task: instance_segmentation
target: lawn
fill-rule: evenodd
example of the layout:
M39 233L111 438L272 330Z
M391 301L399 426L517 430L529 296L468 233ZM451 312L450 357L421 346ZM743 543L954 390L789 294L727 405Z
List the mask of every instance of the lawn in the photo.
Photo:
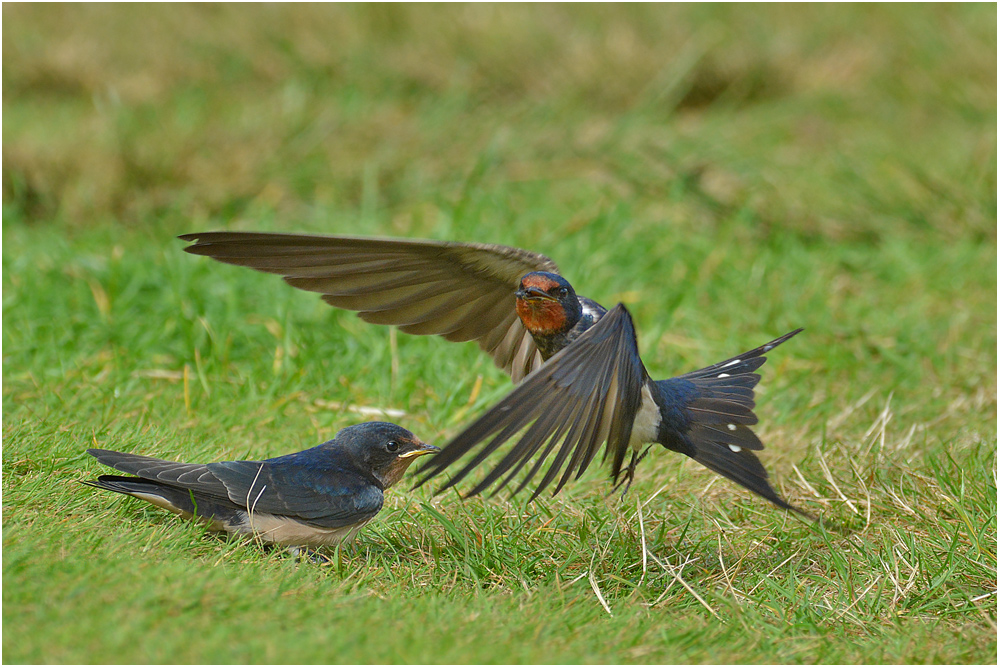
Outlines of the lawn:
M996 5L840 6L3 5L3 658L4 662L357 663L995 663L997 659ZM653 377L664 378L724 359L800 326L806 330L769 356L758 395L762 457L780 494L824 521L805 523L672 452L659 450L642 462L630 493L621 501L598 466L556 496L463 499L404 484L391 491L381 514L327 565L300 562L247 540L221 537L144 503L77 484L106 471L83 451L95 446L188 461L271 457L315 445L381 410L428 442L442 444L512 389L509 379L476 347L369 325L269 276L187 255L176 235L211 228L490 241L527 248L551 256L578 291L609 306L624 301L634 316L644 361Z

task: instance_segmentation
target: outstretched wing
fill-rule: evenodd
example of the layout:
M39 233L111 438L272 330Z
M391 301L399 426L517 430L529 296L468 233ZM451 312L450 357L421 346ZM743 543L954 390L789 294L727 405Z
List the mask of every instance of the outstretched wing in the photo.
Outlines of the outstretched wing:
M519 493L554 454L552 461L532 496L536 497L561 473L553 494L557 493L574 473L579 477L592 461L603 443L607 443L604 457L612 455L612 475L617 477L629 445L633 424L642 401L642 387L648 376L640 360L632 319L624 306L619 304L582 335L528 377L501 401L456 437L422 469L421 485L489 439L443 488L451 487L462 480L505 442L524 430L518 441L484 479L474 487L468 497L480 493L506 474L496 492L506 486L537 453L537 459L513 492Z
M139 455L90 448L89 453L103 464L139 478L175 489L188 490L195 495L226 501L238 508L252 511L299 518L311 524L327 528L337 528L373 518L383 506L382 491L358 477L336 472L318 473L305 471L300 467L272 465L268 462L242 461L196 464L173 462Z
M546 256L507 246L453 242L238 232L210 232L181 235L182 240L195 242L184 251L224 262L282 275L294 287L323 294L324 300L336 307L357 311L362 319L372 323L395 325L406 333L439 335L451 341L475 340L516 383L543 363L532 339L515 313L514 298L521 276L534 271L558 272L557 266Z

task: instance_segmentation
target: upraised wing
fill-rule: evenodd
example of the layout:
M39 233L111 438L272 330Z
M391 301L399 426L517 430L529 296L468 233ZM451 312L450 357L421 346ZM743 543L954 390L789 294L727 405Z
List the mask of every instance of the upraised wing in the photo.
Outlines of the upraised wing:
M543 364L530 335L515 314L514 298L521 276L534 271L558 272L557 266L548 257L520 249L497 245L452 242L238 232L211 232L181 235L182 240L195 242L184 251L232 264L281 275L291 286L323 294L323 299L333 306L356 311L367 322L397 326L406 333L439 335L451 341L476 341L516 383Z
M443 488L448 488L458 483L504 443L524 430L518 441L484 479L473 488L467 496L479 494L506 474L496 491L504 488L537 453L535 461L513 492L519 493L551 458L551 462L531 498L537 497L559 475L556 494L575 472L578 478L587 468L605 442L605 457L612 456L612 475L617 478L629 446L633 423L642 401L642 387L648 376L640 360L631 316L622 304L618 304L587 331L528 377L495 406L457 436L422 469L423 476L418 485L443 472L446 468L474 450L476 454Z

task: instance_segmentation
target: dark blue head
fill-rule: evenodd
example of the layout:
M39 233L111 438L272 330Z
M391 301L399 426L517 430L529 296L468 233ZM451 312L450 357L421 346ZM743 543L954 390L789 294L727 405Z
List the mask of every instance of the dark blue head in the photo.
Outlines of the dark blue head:
M569 282L559 275L547 272L532 272L522 277L518 291L515 293L517 314L526 328L533 334L545 336L569 331L579 320L582 314L582 310L578 297Z
M349 457L354 464L363 471L372 473L385 490L399 480L409 466L417 457L439 451L437 447L424 443L409 431L392 423L382 422L368 422L347 427L341 430L332 441L327 444Z

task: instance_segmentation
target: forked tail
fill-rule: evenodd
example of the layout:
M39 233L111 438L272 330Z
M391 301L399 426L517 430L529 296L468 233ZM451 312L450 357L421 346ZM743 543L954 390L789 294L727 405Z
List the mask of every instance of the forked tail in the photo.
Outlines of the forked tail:
M754 389L761 377L755 372L766 360L765 354L801 331L797 329L760 347L711 366L671 379L655 382L661 394L661 418L659 440L666 448L688 455L709 469L739 484L784 509L791 510L810 519L816 519L785 501L774 490L768 481L768 474L754 452L765 447L750 427L759 421L753 410L755 406Z

